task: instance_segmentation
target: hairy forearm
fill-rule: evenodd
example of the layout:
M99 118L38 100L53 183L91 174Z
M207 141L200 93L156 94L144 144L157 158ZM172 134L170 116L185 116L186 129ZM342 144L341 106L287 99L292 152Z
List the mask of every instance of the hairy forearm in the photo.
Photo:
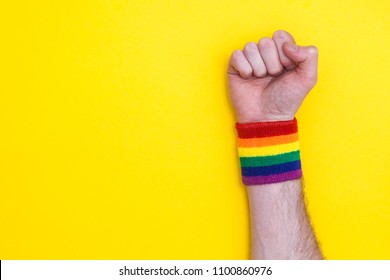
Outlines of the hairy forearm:
M323 259L318 244L313 232L305 207L301 180L297 179L284 182L265 185L256 185L247 187L250 208L251 220L252 252L252 259Z

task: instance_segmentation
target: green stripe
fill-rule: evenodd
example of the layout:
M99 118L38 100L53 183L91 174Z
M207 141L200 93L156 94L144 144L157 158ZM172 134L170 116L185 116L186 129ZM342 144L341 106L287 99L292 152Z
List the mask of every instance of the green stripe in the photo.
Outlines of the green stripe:
M242 167L249 167L264 166L268 166L280 164L292 161L300 160L300 151L298 150L296 151L272 156L254 157L240 157L240 162Z

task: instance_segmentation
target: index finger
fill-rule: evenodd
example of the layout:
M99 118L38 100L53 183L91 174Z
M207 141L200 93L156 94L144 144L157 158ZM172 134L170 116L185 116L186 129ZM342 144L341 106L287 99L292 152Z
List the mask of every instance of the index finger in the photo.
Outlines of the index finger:
M285 69L290 70L294 69L296 65L285 55L283 50L282 47L285 42L291 42L295 44L295 41L291 34L283 30L279 30L273 33L273 39L277 47L279 55L280 60L282 64Z

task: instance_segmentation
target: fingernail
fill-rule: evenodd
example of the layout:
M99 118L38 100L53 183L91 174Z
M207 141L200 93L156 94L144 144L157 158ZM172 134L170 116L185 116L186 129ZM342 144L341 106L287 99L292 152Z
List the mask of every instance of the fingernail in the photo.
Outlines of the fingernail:
M294 52L298 50L298 46L296 44L289 42L286 43L286 48L289 50Z

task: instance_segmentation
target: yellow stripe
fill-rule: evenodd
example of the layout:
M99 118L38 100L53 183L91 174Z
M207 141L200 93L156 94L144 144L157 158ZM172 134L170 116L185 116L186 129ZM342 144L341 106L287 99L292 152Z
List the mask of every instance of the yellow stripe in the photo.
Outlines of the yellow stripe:
M279 145L276 145L264 147L238 147L238 153L240 157L244 157L263 156L277 155L279 154L286 153L294 151L299 150L299 141L296 141L296 142Z

